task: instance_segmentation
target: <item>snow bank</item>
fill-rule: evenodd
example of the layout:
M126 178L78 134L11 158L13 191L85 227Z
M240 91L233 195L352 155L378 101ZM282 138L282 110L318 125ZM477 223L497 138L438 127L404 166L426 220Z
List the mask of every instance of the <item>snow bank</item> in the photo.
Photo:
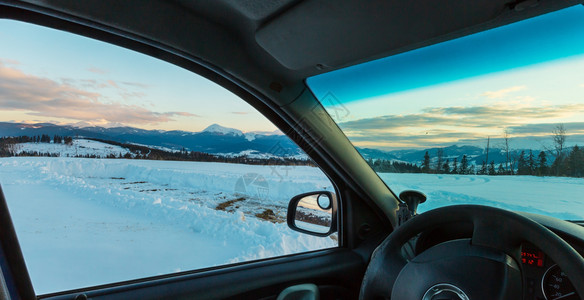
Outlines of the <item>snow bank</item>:
M220 163L165 161L133 160L117 159L113 160L85 159L67 158L69 159L41 159L38 163L40 169L52 178L59 179L61 184L65 184L70 180L77 186L79 178L98 178L102 179L121 178L130 182L144 182L156 185L163 185L167 188L194 191L210 191L227 193L242 192L237 186L238 181L248 175L253 174L262 178L262 184L267 190L265 197L272 203L287 204L292 197L303 192L319 190L332 190L329 180L321 171L316 168L307 166L266 166ZM248 183L245 187L254 188L253 183Z
M273 223L255 216L270 208L280 221L284 220L288 201L294 195L305 192L332 188L327 178L317 168L307 167L258 166L215 163L104 159L18 157L0 159L0 182L3 187L37 294L51 292L212 266L334 247L337 242L330 238L319 238L291 231L285 223ZM217 210L218 205L236 201L224 210Z

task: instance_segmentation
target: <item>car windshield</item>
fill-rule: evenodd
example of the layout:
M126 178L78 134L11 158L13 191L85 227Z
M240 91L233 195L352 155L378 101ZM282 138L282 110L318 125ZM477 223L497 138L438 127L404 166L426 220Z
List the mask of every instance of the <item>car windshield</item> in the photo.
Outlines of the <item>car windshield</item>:
M396 195L405 190L417 190L426 194L429 200L419 206L419 212L453 204L478 204L547 215L568 220L584 220L584 79L581 75L584 70L584 5L570 8L476 34L308 78L306 83L363 157Z

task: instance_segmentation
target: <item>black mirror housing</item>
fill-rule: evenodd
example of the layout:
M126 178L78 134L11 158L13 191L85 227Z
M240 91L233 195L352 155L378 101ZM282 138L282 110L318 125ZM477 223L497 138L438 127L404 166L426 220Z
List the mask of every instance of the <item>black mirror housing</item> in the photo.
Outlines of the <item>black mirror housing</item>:
M315 236L326 237L337 231L338 226L337 221L338 220L337 213L338 202L335 194L329 191L317 191L296 195L290 200L287 213L287 225L293 230Z

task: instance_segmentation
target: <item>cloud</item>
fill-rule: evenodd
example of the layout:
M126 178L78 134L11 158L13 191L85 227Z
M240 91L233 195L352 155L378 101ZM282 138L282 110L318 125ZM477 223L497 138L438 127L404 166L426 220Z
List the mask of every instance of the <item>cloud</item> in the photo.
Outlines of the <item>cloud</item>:
M559 119L576 114L584 114L584 104L552 105L540 107L517 107L513 104L509 105L463 107L427 108L416 114L396 115L388 115L339 123L339 125L352 140L364 145L374 145L382 141L386 147L405 144L422 146L455 144L455 143L481 140L488 136L500 135L506 128L515 137L548 136L557 123L550 123L555 119ZM584 133L584 122L576 122L572 123L565 123L567 129L573 134ZM538 123L547 119L549 123Z
M120 88L116 82L112 80L107 80L106 82L111 86L115 88L119 88L118 89Z
M508 127L511 134L528 135L550 135L559 123L540 123L538 124L526 124ZM584 133L584 122L570 122L568 123L563 123L565 128L568 135L575 133Z
M523 90L527 87L523 86L514 86L512 87L511 87L495 91L488 91L481 94L481 96L482 96L493 99L498 99L502 98L508 94L511 93Z
M232 114L241 115L247 115L251 113L249 112L232 112Z
M130 90L133 88L146 89L150 87L150 85L136 82L117 82L113 80L107 80L85 79L64 78L60 78L60 80L63 84L71 86L77 86L83 88L99 89L112 88L122 91L121 94L124 99L131 97L143 97L145 94L141 92L128 92L127 86Z
M150 86L151 85L141 83L133 82L120 82L124 85L130 86L133 87L145 88L149 88Z
M0 63L0 109L7 111L13 110L17 111L27 111L29 115L56 118L63 118L80 121L87 121L104 120L108 122L130 124L155 124L173 121L175 117L196 117L197 115L184 112L155 112L136 105L129 105L117 103L108 103L100 102L102 95L95 92L89 92L73 86L73 81L61 78L61 83L45 78L28 75L16 69L9 68ZM93 81L85 81L81 84L94 85Z
M20 62L20 61L9 59L0 59L0 64L10 65L14 65L14 66L22 64Z
M106 70L105 70L95 67L89 67L91 68L87 68L86 70L93 73L98 74L105 74L110 73Z
M412 127L429 127L436 128L437 126L476 127L493 127L500 128L517 123L525 123L525 120L532 119L555 118L561 117L576 112L584 112L584 104L571 104L564 105L537 107L521 107L520 112L512 107L504 106L495 107L485 106L463 107L429 108L424 109L421 113L417 114L401 115L388 115L372 118L368 118L339 123L342 129L357 130L377 130L398 129Z

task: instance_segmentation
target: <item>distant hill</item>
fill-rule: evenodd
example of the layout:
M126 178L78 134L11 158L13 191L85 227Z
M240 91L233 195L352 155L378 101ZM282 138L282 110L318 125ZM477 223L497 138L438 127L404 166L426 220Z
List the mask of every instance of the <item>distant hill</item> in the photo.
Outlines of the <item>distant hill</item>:
M249 153L268 154L281 157L306 157L299 147L286 136L281 134L244 133L236 129L223 127L217 124L213 124L201 132L146 130L130 127L117 127L113 128L95 127L82 127L64 126L46 123L28 124L0 122L0 136L39 136L45 134L50 136L54 135L91 138L113 141L123 143L131 143L177 150L185 150L217 154L234 155L243 152Z
M214 123L200 132L149 130L130 127L116 127L112 128L98 127L77 127L65 125L57 125L48 123L28 124L0 122L0 137L7 136L39 136L45 134L51 137L55 135L82 138L88 138L140 145L173 151L186 150L233 157L245 155L249 157L286 157L304 159L308 157L288 137L280 133L269 133L263 132L245 133L237 129L224 127ZM432 162L435 162L438 149L442 149L445 159L452 161L455 157L459 162L465 154L470 164L481 165L486 158L485 149L474 146L456 145L442 148L413 149L385 151L377 149L363 148L357 148L365 159L396 161L421 165L425 152L428 151ZM497 164L505 162L506 158L503 151L497 148L491 148L489 152L489 161L493 161ZM515 149L510 152L512 157L518 157L522 149ZM552 163L553 157L549 156L547 162ZM538 155L539 151L534 151L534 157ZM530 150L525 150L527 155Z
M486 154L485 149L473 146L460 146L455 145L441 148L416 149L400 150L384 151L375 149L363 148L357 148L365 159L384 159L386 160L413 163L420 166L427 150L432 162L436 161L438 149L443 149L444 160L448 159L452 162L455 157L459 163L465 154L470 164L481 165L486 159ZM490 148L488 160L498 164L506 162L506 156L503 150L498 148ZM514 149L510 151L510 156L514 158L519 157L520 151L525 151L526 157L529 153L529 149ZM539 151L534 150L533 153L536 160ZM550 157L547 159L550 161L554 159Z

